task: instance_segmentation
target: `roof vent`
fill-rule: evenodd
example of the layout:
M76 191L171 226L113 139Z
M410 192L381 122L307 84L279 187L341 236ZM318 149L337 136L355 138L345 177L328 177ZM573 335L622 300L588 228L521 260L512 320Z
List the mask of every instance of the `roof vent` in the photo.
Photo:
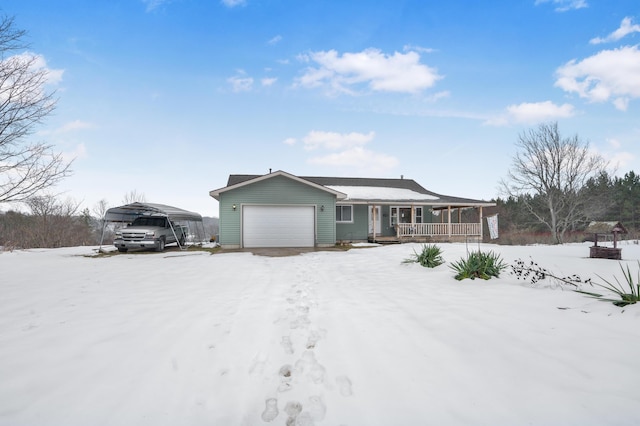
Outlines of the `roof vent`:
M404 177L402 174L400 177L401 180L405 178Z

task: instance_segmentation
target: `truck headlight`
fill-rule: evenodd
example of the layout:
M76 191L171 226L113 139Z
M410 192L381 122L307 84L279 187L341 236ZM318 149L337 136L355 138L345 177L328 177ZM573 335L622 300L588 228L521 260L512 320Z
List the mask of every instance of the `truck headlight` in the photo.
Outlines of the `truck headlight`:
M120 231L116 231L115 234L115 238L117 239L121 239L122 237L122 232Z
M149 238L153 239L155 236L155 232L151 231L153 232L146 232L145 237L145 238Z

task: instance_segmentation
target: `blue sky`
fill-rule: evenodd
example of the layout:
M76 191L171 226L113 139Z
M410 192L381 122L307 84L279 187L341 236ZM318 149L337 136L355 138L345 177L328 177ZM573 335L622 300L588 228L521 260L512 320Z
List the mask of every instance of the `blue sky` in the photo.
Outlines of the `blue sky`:
M487 199L499 196L499 182L509 170L518 135L542 122L557 121L563 136L578 136L609 161L619 176L630 170L640 172L640 5L637 0L528 0L474 1L386 0L364 1L222 0L3 0L0 12L15 17L15 26L28 31L29 51L42 57L41 65L50 70L49 86L60 98L55 112L32 137L51 143L73 161L74 174L56 189L91 210L100 198L117 207L131 190L145 195L147 201L173 205L217 217L218 204L207 192L225 186L229 174L263 174L270 169L311 176L412 177L428 189L447 195Z

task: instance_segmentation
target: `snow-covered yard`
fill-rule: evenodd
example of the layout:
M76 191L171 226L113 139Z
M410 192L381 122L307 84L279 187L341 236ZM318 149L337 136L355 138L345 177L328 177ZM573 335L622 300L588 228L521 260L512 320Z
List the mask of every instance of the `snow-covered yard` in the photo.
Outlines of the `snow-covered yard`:
M266 257L243 253L168 252L92 257L94 248L15 251L0 253L0 424L10 426L54 425L283 425L287 424L354 425L640 425L640 306L617 307L543 282L534 287L504 272L500 279L455 281L448 264L466 255L465 244L440 244L447 264L432 269L402 262L422 246L407 244L336 252L316 252L290 257ZM534 259L542 266L561 275L578 274L585 278L622 278L618 261L588 259L588 244L557 246L512 247L483 245L481 249L497 251L506 262ZM636 272L640 246L623 245L623 263Z

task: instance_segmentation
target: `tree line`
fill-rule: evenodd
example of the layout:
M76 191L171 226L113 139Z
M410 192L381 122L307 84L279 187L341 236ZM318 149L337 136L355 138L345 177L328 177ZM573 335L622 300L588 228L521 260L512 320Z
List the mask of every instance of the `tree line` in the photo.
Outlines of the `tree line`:
M581 215L572 220L564 232L562 242L571 241L580 241L588 237L584 231L591 221L620 221L629 232L627 238L638 238L640 234L640 175L631 170L621 177L612 175L605 171L596 176L589 178L580 192L584 200L584 208ZM544 200L540 196L525 194L518 196L509 196L492 200L497 206L487 210L487 215L498 213L500 224L500 238L502 243L512 244L553 242L550 230L545 224L529 212L529 207L542 211L546 208Z

